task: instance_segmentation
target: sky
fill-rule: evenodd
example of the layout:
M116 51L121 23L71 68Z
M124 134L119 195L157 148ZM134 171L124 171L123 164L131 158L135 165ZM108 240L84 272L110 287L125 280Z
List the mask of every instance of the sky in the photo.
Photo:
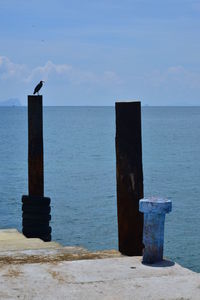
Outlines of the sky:
M27 105L27 94L32 94L35 86L41 80L46 81L42 89L44 105L113 105L117 101L123 101L140 100L143 105L200 105L200 1L186 0L63 0L54 1L50 0L31 1L22 0L0 0L0 101L6 100L10 98L19 98L22 105Z

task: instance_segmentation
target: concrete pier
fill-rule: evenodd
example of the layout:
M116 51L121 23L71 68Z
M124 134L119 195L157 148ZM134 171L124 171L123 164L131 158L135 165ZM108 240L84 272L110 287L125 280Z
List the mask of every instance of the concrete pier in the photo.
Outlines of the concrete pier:
M38 239L27 239L21 234L15 230L2 230L0 233L0 280L1 284L0 295L0 299L36 299L41 300L46 299L95 300L105 299L107 300L150 299L157 300L157 299L172 300L189 299L200 300L200 275L178 265L166 260L159 264L150 266L146 266L141 263L143 257L129 257L123 256L117 251L112 251L90 252L83 248L77 247L63 247L57 243L51 242L44 242Z

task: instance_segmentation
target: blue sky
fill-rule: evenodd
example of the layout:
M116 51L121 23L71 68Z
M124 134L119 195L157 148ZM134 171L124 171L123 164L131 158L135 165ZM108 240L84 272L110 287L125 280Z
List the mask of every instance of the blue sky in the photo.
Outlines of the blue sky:
M45 80L45 84L42 90L45 105L114 105L115 101L132 100L136 99L141 100L143 105L200 105L200 1L186 0L163 1L147 0L136 1L132 0L75 0L71 1L66 0L48 1L0 0L0 100L5 100L9 98L19 98L22 104L26 104L26 95L32 93L35 85L41 80Z

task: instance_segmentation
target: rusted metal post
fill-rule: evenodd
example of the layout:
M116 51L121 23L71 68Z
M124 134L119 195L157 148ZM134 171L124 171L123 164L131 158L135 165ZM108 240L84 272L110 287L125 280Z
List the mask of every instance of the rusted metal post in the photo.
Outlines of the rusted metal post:
M29 195L36 196L44 196L44 180L43 159L43 121L42 100L42 96L28 96L28 177Z
M115 106L116 112L116 156L117 178L117 198L118 220L118 228L119 250L123 255L135 256L142 255L143 243L142 244L143 224L143 217L139 210L139 201L143 196L143 181L142 158L141 118L141 102L117 102Z
M23 233L26 237L31 238L40 238L45 241L51 241L51 227L49 226L49 222L51 218L50 211L50 198L44 196L44 178L43 155L43 121L42 100L42 96L28 96L28 185L29 195L22 195L22 212L23 210L22 219Z

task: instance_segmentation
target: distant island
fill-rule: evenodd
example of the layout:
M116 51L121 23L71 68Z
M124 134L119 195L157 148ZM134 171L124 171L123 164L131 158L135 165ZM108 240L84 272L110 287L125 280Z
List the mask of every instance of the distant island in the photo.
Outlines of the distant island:
M10 99L2 101L0 101L0 106L21 106L20 100L17 98L10 98Z

